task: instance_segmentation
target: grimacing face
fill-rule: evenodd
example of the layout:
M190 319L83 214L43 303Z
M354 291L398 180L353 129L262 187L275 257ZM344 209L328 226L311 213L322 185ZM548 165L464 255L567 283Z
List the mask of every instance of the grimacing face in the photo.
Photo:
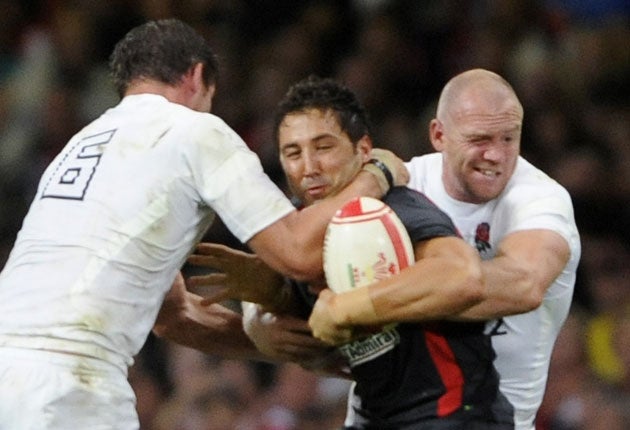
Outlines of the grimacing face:
M350 182L369 158L371 149L371 140L365 135L355 146L346 133L342 131L334 114L330 111L322 111L315 108L302 112L291 113L284 117L279 127L278 138L280 161L291 190L307 206L327 197L336 194Z
M457 200L469 203L480 204L498 197L505 188L514 171L520 150L520 145L522 122L522 109L517 99L511 94L503 92L492 94L471 91L460 97L456 107L447 111L442 119L434 119L431 123L431 138L435 148L443 154L443 179L446 190L450 196Z

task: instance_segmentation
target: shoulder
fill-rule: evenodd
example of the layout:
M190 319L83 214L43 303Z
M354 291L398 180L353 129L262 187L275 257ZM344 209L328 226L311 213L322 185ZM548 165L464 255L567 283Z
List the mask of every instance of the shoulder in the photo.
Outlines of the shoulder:
M414 189L412 189L406 186L397 186L390 189L390 191L385 195L383 199L392 209L405 207L413 209L416 208L435 209L439 210L439 208L424 194Z
M411 188L425 191L438 183L442 175L442 153L435 153L427 154L411 158L405 165L408 171L409 171L410 179L408 186Z
M180 145L182 150L203 151L208 151L211 153L218 151L225 153L226 151L230 153L242 150L249 153L249 149L244 141L222 118L210 113L198 112L181 105L168 102L169 106L166 113L167 117L163 116L163 120L170 125L170 136L176 136L180 143L188 141L188 145Z
M501 198L502 199L515 205L523 205L533 201L541 202L541 199L553 199L571 204L571 199L569 193L564 187L541 170L533 165L523 158L519 157L515 171L506 188Z
M408 166L416 167L420 168L424 167L431 166L441 163L442 158L442 154L438 152L433 152L435 153L431 153L413 157L405 163Z
M409 161L405 162L405 165L412 175L425 173L433 170L441 168L442 162L442 154L437 152L436 153L432 153L414 157L412 157Z
M544 192L559 192L563 193L567 191L556 181L547 174L523 158L519 157L513 177L508 186L516 188L534 187L543 191Z
M201 134L211 132L226 134L235 134L234 130L221 118L209 112L199 112L177 103L172 102L161 96L149 94L134 96L140 99L134 102L150 105L150 109L157 113L157 117L173 126L187 131L192 134L196 133Z
M573 250L572 254L578 255L579 243L579 236L575 219L573 205L571 197L566 189L539 169L520 157L517 168L506 190L499 198L496 205L495 213L507 226L510 231L537 229L553 230L563 236Z
M416 242L434 237L449 236L457 235L457 231L450 217L436 205L427 197L423 194L407 187L394 187L390 191L384 198L384 202L389 205L401 220L408 231L413 242Z
M198 135L206 139L213 136L222 135L232 138L237 137L239 141L241 140L233 129L221 118L213 114L204 112L198 112L187 108L183 106L175 105L175 109L183 121L182 126L187 131L192 134Z

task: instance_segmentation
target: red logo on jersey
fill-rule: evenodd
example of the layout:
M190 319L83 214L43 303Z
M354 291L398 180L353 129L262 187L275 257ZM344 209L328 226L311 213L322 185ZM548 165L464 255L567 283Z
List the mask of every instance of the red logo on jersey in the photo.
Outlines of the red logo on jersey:
M490 241L490 226L488 222L483 222L478 225L476 229L475 238L475 244L476 248L480 253L485 252L491 248Z

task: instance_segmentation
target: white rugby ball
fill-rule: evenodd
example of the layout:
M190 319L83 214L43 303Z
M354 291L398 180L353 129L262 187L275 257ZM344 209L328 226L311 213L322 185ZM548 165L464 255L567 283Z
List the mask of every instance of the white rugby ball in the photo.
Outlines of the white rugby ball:
M415 262L414 250L404 225L390 207L381 201L370 197L360 197L351 200L338 210L327 227L323 251L324 272L328 286L332 291L339 293L368 285L397 273Z

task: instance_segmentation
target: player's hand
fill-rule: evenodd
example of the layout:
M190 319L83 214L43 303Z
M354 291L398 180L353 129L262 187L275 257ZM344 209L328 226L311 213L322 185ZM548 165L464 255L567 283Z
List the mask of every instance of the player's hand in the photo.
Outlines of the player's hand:
M192 293L187 291L184 279L180 271L178 272L170 290L165 297L153 328L154 334L159 337L166 337L170 339L182 339L186 337L185 321L189 320L191 315L195 312L195 302L198 302L201 298Z
M277 299L278 291L284 283L284 279L254 254L237 250L221 244L205 243L199 243L195 252L187 259L190 264L216 270L216 272L205 275L193 276L188 279L188 287L204 297L203 305L228 299L233 299L250 302L266 304Z
M281 315L267 312L260 306L253 303L243 303L243 325L245 332L260 351L274 360L297 362L301 364L314 363L319 360L323 360L331 351L330 346L314 338L311 334L307 321L288 315Z
M325 289L320 292L308 322L314 336L330 345L340 345L352 341L355 337L354 329L350 326L344 325L337 323L333 311L333 302L336 295L329 289Z
M402 159L400 159L397 155L390 151L382 148L373 148L371 152L371 158L376 159L383 163L388 169L391 172L394 186L404 186L410 181L410 175Z

